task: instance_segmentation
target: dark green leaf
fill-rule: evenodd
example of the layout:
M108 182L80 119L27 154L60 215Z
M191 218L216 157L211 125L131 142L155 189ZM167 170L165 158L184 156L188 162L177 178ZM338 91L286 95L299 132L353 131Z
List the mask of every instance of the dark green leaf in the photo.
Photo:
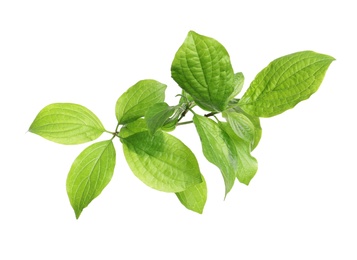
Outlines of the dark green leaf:
M178 119L177 121L177 118L174 118L170 119L164 124L165 125L161 127L161 130L168 132L170 132L174 130L175 130L177 123Z
M225 48L217 40L190 31L187 36L184 42L177 52L173 61L171 69L173 79L178 83L180 87L186 91L202 109L210 111L223 111L225 108L235 88L234 73L230 62L230 58Z

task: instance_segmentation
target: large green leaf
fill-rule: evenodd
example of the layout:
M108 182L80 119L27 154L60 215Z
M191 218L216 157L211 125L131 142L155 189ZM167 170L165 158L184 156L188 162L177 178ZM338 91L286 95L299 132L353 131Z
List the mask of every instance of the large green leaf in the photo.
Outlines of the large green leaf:
M223 111L225 108L235 88L234 74L229 56L224 46L214 39L190 31L187 36L184 42L177 52L174 58L171 69L172 77L179 85L183 89L192 96L195 101L202 109L210 111Z
M228 134L235 145L237 153L237 165L236 176L238 180L242 183L248 185L251 180L255 175L258 169L258 165L257 161L251 154L251 143L245 141L236 135L236 134L228 123L224 122L220 122L219 124L222 129Z
M207 188L206 183L203 176L201 176L202 180L204 180L200 183L189 187L185 190L181 192L177 192L176 195L181 203L188 209L198 213L202 214L207 198Z
M313 93L317 91L329 66L334 59L330 56L309 51L303 51L284 56L273 61L264 69L258 74L251 84L247 91L239 102L240 107L249 114L260 117L269 117L277 115L287 110L292 108L301 101L308 99Z
M72 165L67 178L67 192L72 206L78 219L83 209L88 206L91 201L98 196L111 180L114 170L116 159L116 155L112 140L104 141L93 144L84 150L75 160Z
M136 120L137 119L144 116L147 111L150 107L156 103L164 101L165 97L165 93L166 85L154 80L148 80L142 80L138 82L121 95L117 101L116 106L116 116L119 124L126 124Z
M165 124L174 113L176 108L176 107L169 106L168 104L164 102L160 102L155 104L149 108L145 115L145 118L147 125L150 134L153 134Z
M100 136L104 131L103 125L95 114L85 107L77 104L67 103L55 103L47 106L40 111L31 125L29 131L49 140L61 144L80 144L94 140Z
M168 192L180 192L185 190L191 186L202 182L201 174L199 168L198 163L194 155L189 148L178 139L167 133L161 131L152 136L147 131L134 134L122 139L125 157L131 169L136 176L147 185L158 190Z
M228 134L223 131L216 122L206 117L198 115L194 115L193 120L200 138L202 145L203 153L207 160L217 166L221 171L224 180L225 186L225 194L227 195L233 186L235 179L237 163L237 154L235 146Z

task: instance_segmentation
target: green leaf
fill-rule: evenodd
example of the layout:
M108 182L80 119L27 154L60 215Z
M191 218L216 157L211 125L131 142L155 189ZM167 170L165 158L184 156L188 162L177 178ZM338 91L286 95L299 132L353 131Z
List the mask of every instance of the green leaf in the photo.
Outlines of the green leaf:
M161 128L161 130L168 132L170 132L174 130L175 130L176 126L178 121L177 118L172 118L168 120Z
M168 106L168 104L164 102L160 102L155 104L149 108L145 115L145 118L149 132L149 133L153 135L157 130L164 126L167 121L172 116L175 111L175 107Z
M31 125L29 131L51 141L62 144L79 144L95 140L104 132L104 128L102 124L95 114L85 107L77 104L67 103L55 103L47 106L40 111Z
M331 62L335 59L330 56L309 51L303 51L284 56L273 61L264 69L258 74L251 84L249 88L240 101L239 106L247 113L259 117L269 117L277 115L287 110L292 108L301 101L308 99L313 93L317 91Z
M153 136L147 131L135 134L121 140L123 144L124 152L125 157L131 169L136 176L148 186L161 191L170 192L180 192L186 190L188 187L202 182L201 174L199 168L198 163L194 155L189 148L178 139L167 133L163 132L158 132Z
M226 196L233 186L235 179L237 163L237 154L235 146L231 139L229 138L228 134L223 131L216 122L206 117L195 114L193 120L195 125L201 141L203 153L207 160L217 166L221 171L224 180L225 186L225 194Z
M223 111L225 108L235 88L234 74L229 55L223 45L214 39L190 31L187 36L184 42L177 52L174 58L171 69L172 76L182 89L192 96L195 101L202 109L210 111Z
M243 87L244 83L244 77L243 73L239 72L239 73L234 74L234 90L229 99L231 99L238 95L241 91Z
M238 107L236 107L232 109L238 113L240 113L246 116L254 126L254 138L253 143L251 149L252 151L256 148L259 143L262 136L262 128L260 124L260 120L259 117L253 116L246 113L240 108Z
M121 138L126 138L132 135L137 133L146 131L148 130L147 125L145 119L141 118L137 119L137 120L126 125L120 129L119 136Z
M124 93L120 96L116 104L116 116L119 124L126 124L136 120L137 119L144 116L146 112L150 107L156 103L164 101L165 97L165 93L166 85L154 80L148 80L141 80L131 87Z
M182 90L182 94L180 95L181 97L179 103L179 105L185 104L186 102L186 104L190 102L195 101L193 99L186 91Z
M200 183L189 187L185 190L181 192L176 193L176 195L181 203L188 209L198 213L202 214L207 198L207 188L206 183L203 176L201 176L202 180L204 180Z
M169 131L173 131L176 127L179 119L183 113L187 113L185 112L188 105L187 103L179 103L179 105L172 107L174 110L173 115L165 121L164 125L161 128L161 130L169 132Z
M251 151L253 151L257 146L260 141L262 134L262 129L260 124L260 120L259 117L252 116L248 114L243 111L240 112L243 114L250 120L254 127L254 139L251 147Z
M227 111L227 112L222 113L223 117L225 117L227 120L232 129L238 137L251 144L253 144L255 137L255 128L253 124L249 118L243 114L242 113L232 112Z
M220 122L219 124L222 129L228 134L235 145L237 153L237 167L236 176L239 181L247 185L249 184L251 180L255 175L258 169L258 164L256 159L250 154L251 148L251 144L238 137L233 130L229 124L224 122Z
M233 106L226 111L240 113L247 117L250 120L254 127L254 138L252 146L252 151L255 149L259 142L261 138L262 134L262 130L259 117L253 116L246 113L237 105L239 100L238 99L234 99L230 101L230 105L232 105Z
M78 219L83 209L88 206L91 201L99 195L111 180L114 170L116 159L116 155L112 140L104 141L93 144L86 148L75 160L72 165L68 175L66 184L67 188L68 197Z

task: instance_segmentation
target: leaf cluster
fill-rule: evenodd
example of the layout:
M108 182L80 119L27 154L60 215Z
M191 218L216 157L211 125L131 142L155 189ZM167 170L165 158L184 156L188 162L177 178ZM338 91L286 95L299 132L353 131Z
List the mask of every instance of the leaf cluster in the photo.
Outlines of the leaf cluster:
M172 106L165 102L166 85L155 80L149 79L139 81L118 98L115 108L115 113L118 123L114 131L106 130L96 115L87 108L77 104L67 103L57 103L48 105L40 111L31 125L29 131L57 143L69 145L93 141L105 132L110 134L109 140L93 143L82 151L74 161L69 171L66 184L68 196L77 218L93 199L97 197L109 183L113 175L116 162L116 152L112 140L117 139L121 142L126 160L134 175L149 187L164 192L175 193L180 202L187 208L201 214L207 199L207 186L195 155L183 142L169 133L178 126L193 123L201 142L203 153L207 160L220 170L225 184L225 196L231 191L236 179L247 186L258 170L257 160L251 155L263 135L259 117L272 117L292 108L301 101L310 97L319 87L329 66L334 59L330 56L310 51L303 51L284 56L273 61L257 75L241 98L236 98L241 92L244 82L243 72L234 72L227 50L217 40L190 31L174 57L171 68L172 77L182 89L178 103ZM197 107L206 112L201 116L197 111ZM193 119L183 121L189 113Z

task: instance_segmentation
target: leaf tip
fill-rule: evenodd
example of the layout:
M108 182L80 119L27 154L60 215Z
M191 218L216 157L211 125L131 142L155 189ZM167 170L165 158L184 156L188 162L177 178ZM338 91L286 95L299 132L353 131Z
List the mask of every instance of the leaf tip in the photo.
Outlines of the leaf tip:
M228 194L230 190L227 190L226 188L225 193L223 200L225 201Z
M254 173L249 176L237 176L238 181L241 183L246 185L247 186L248 186L255 175L256 174L256 170Z
M194 210L194 212L199 214L202 215L203 213L203 208L201 209Z
M75 215L77 220L78 220L82 212L82 210L78 209L79 210L75 210Z
M191 30L188 32L188 35L197 35L197 33L195 31Z
M251 180L252 179L247 179L240 182L244 184L247 186L248 186Z

